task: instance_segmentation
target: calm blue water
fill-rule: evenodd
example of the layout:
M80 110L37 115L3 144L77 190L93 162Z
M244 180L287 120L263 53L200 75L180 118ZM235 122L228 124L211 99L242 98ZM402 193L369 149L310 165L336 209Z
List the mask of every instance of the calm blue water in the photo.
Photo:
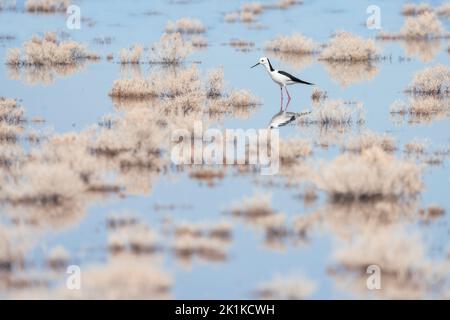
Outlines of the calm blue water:
M80 2L82 16L96 22L92 28L83 23L81 30L68 30L65 26L65 16L60 14L50 15L28 14L24 12L0 12L0 34L14 34L16 40L0 42L0 58L3 62L8 47L18 47L33 35L51 31L67 31L73 39L88 44L89 48L103 55L112 52L117 56L119 49L139 42L147 46L158 40L168 20L189 17L200 19L207 28L208 49L189 56L187 63L201 61L199 68L203 70L223 66L226 80L232 88L248 88L263 101L263 105L246 120L229 118L222 123L225 128L264 128L279 108L279 89L272 83L263 69L249 69L265 53L262 49L266 41L280 34L302 33L318 42L324 42L337 30L346 30L365 37L375 37L377 31L365 28L366 8L374 3L381 8L382 29L396 31L403 25L404 18L399 14L403 1L345 1L338 2L305 0L305 4L286 10L267 10L257 20L265 28L253 29L241 23L223 23L223 13L238 9L244 1L194 1L189 4L174 4L167 1L138 1L98 0ZM145 218L153 228L161 228L162 219L167 216L185 221L213 221L225 216L223 212L232 203L259 191L272 193L272 204L275 209L291 216L304 214L317 207L305 208L302 201L295 198L298 190L273 187L267 190L254 184L251 176L228 176L212 188L190 179L185 172L173 179L163 176L152 182L152 193L121 199L113 197L89 206L86 216L63 230L46 232L37 242L27 259L39 261L48 248L61 244L69 250L77 263L83 266L104 262L107 257L103 249L107 234L104 221L106 214L123 210L135 212ZM236 219L229 260L225 263L194 263L193 267L187 270L179 266L169 254L164 254L164 265L174 276L173 297L178 298L249 298L257 285L271 279L276 275L300 271L319 284L313 298L346 298L348 293L335 290L332 278L327 274L332 240L328 234L315 234L306 246L287 245L283 252L269 250L263 246L263 234L246 227ZM400 146L414 138L431 139L431 149L448 146L450 135L449 120L445 119L422 125L397 125L390 120L389 107L394 100L405 98L403 91L416 71L438 63L449 64L448 42L443 41L436 55L426 63L414 58L408 61L398 62L399 56L405 56L404 48L397 42L379 43L383 55L392 58L374 64L378 71L372 79L359 81L344 87L328 73L323 64L316 61L298 70L269 55L274 66L291 72L327 91L330 98L363 101L366 115L365 128L375 132L388 132L395 136ZM81 130L98 121L104 115L117 112L107 94L114 80L120 76L119 64L103 61L96 63L90 63L81 71L66 77L57 76L51 85L29 85L23 81L11 79L4 64L0 62L0 95L20 99L29 117L41 116L58 133ZM421 199L422 205L437 203L449 212L449 165L447 159L443 165L426 169L424 176L426 187ZM445 248L448 242L448 215L443 218L447 227L431 226L419 229L428 245L440 244ZM293 98L289 111L297 111L310 108L311 87L290 87ZM224 44L232 38L251 40L255 42L255 50L243 54ZM193 208L160 212L153 209L155 204L190 204ZM329 150L315 150L315 158L329 159L337 154L336 147ZM296 127L287 127L280 131L282 136L303 135ZM106 36L113 37L112 45L97 45L93 39ZM149 11L156 11L157 15L144 15ZM443 25L450 31L450 24L447 20ZM141 67L145 73L151 67L145 65ZM432 5L439 5L440 1L432 1Z

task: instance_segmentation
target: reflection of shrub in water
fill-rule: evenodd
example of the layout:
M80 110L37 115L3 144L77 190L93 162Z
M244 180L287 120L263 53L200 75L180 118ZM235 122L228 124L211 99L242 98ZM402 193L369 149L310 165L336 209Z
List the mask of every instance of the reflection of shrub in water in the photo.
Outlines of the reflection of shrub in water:
M326 70L329 74L331 78L343 87L346 87L352 84L370 80L374 78L378 73L379 69L369 62L354 62L354 63L330 61L323 61L323 64Z
M316 125L330 127L347 126L364 122L364 116L361 103L356 103L355 107L350 106L349 103L339 100L326 100L313 108L311 113L299 118L298 123L305 126L310 125Z
M65 65L41 66L34 65L32 66L25 66L8 65L9 78L13 80L20 80L27 84L32 85L43 84L48 85L54 83L56 76L65 77L72 75L83 70L86 66L85 62L81 62L77 64Z
M355 135L349 137L344 141L342 142L341 147L342 151L356 152L360 153L364 150L376 147L380 148L386 152L392 152L396 150L396 143L394 137L387 134L380 134L368 131Z
M161 269L157 263L144 260L128 259L123 259L117 258L102 266L95 266L83 271L83 275L82 286L80 290L69 290L65 284L55 291L49 293L50 297L61 299L164 299L169 299L171 296L170 292L173 281L171 275Z
M335 265L331 269L333 277L336 279L338 286L342 286L347 291L349 287L357 296L368 296L373 295L388 299L415 299L429 297L430 292L440 292L438 284L445 280L447 274L444 263L431 260L427 257L422 239L416 234L411 234L401 227L392 226L371 230L357 234L349 241L340 245L334 252ZM380 268L381 276L382 290L367 290L368 275L365 270L371 265L375 265Z
M139 44L135 44L129 49L121 49L119 55L121 64L139 64L141 61L141 56L143 51L143 47Z

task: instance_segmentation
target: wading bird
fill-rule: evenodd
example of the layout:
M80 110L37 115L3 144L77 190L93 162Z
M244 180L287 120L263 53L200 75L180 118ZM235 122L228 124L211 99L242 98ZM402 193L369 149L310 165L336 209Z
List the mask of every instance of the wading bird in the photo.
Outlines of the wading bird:
M299 83L309 85L314 85L313 83L307 82L300 79L284 71L276 70L273 68L268 58L262 56L257 63L250 68L253 68L259 65L264 65L270 76L272 80L280 86L281 92L281 107L283 104L283 88L285 88L288 98L288 105L291 99L291 97L288 91L286 86L295 84Z

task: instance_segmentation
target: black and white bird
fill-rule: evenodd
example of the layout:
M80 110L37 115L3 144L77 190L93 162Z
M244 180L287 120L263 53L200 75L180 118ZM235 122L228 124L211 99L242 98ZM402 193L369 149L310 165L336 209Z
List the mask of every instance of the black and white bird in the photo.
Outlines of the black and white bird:
M291 99L291 97L288 91L286 86L301 83L299 84L314 85L313 83L307 82L300 79L284 71L274 69L267 57L260 58L258 63L251 67L251 69L255 67L259 65L264 65L269 74L272 80L280 86L281 92L281 105L283 105L283 88L285 89L288 97L288 104Z

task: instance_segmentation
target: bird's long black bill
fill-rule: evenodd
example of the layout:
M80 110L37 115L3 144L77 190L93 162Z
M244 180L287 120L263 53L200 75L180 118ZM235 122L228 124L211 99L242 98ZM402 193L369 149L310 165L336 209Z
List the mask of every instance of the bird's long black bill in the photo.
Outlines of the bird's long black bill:
M258 63L253 66L250 68L253 68L259 65L261 63Z

